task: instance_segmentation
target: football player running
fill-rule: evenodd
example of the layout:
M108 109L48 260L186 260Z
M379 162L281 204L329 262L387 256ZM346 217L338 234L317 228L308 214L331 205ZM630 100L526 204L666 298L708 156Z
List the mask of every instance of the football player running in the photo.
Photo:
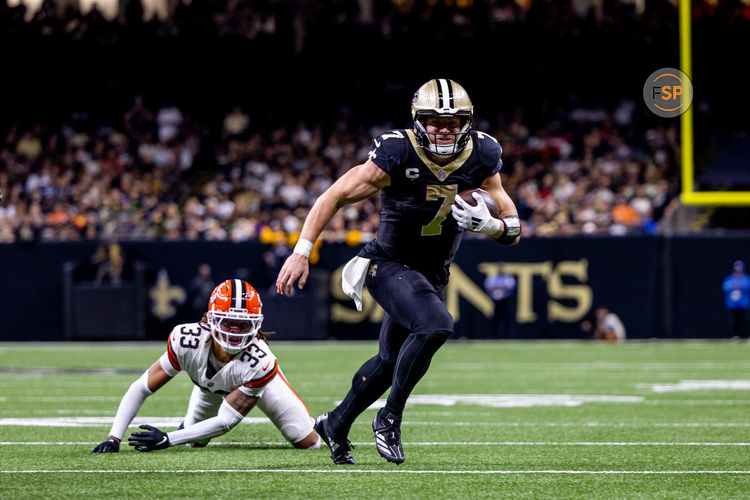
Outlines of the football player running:
M494 138L484 133L472 130L473 106L465 88L450 79L433 79L421 86L414 96L411 108L414 129L391 131L374 138L367 162L350 169L319 197L305 221L297 246L280 271L276 284L278 294L290 294L296 280L300 289L305 285L309 271L308 257L314 242L339 209L382 191L382 212L377 236L344 268L342 286L360 308L363 283L386 313L381 326L378 354L365 362L355 374L350 391L335 409L317 418L315 428L331 449L331 456L335 464L355 464L347 437L354 419L391 387L386 405L376 415L372 423L378 453L390 462L403 463L404 457L400 434L402 416L408 396L427 370L433 355L453 332L453 320L444 303L450 265L458 247L464 230L487 233L500 244L511 245L519 241L521 229L515 206L503 187L500 176L502 148ZM489 193L499 208L499 218L493 218L483 198L475 193L476 207L455 196L465 190L481 187Z
M263 318L261 300L256 290L247 282L237 279L223 281L212 292L207 313L199 323L182 324L175 327L169 336L166 352L130 386L121 401L107 440L94 447L93 453L117 453L124 433L146 399L181 371L185 371L195 384L189 402L186 417L177 431L165 432L148 425L140 425L143 431L131 433L127 443L143 453L185 443L199 447L205 446L212 438L230 431L257 404L295 448L319 449L320 438L313 428L313 420L304 404L287 382L260 329Z

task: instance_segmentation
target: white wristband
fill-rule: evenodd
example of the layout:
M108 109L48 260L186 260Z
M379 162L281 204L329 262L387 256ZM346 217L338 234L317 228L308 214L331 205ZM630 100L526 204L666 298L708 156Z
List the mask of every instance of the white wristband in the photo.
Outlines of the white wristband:
M501 231L501 220L493 218L492 217L482 229L482 231L492 236Z
M314 245L311 241L304 239L300 238L297 243L293 251L293 252L304 256L309 258L309 257Z

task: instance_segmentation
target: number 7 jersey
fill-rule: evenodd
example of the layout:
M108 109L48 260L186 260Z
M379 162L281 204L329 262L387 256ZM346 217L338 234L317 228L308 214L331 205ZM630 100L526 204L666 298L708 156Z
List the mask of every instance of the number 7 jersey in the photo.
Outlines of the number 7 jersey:
M198 323L176 325L172 331L167 342L167 352L160 357L160 365L170 376L174 376L181 370L186 372L195 385L206 391L224 396L239 387L246 394L260 397L264 388L278 373L278 362L265 341L256 337L245 350L235 355L233 359L225 364L219 363L211 352L212 344L210 331Z
M468 143L459 155L448 164L440 165L432 161L424 149L419 146L412 130L393 130L374 139L368 158L390 176L391 184L382 190L382 209L377 238L366 245L360 253L361 257L393 260L419 271L435 284L447 283L447 266L451 263L460 243L463 231L450 214L450 208L456 195L464 190L479 188L486 179L500 171L502 148L494 138L482 132L471 131Z

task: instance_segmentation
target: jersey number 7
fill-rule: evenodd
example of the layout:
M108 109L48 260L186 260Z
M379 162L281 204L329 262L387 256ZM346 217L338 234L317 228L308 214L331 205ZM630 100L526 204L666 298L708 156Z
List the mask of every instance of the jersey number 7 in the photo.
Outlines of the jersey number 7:
M443 197L443 201L434 218L426 225L422 226L421 233L422 236L433 236L442 234L442 225L449 212L457 193L457 185L428 185L426 188L426 201L432 201Z

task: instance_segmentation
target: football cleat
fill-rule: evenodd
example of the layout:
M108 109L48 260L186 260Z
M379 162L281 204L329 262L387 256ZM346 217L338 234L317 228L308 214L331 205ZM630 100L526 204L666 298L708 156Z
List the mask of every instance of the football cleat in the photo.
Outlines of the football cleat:
M314 429L323 440L327 444L331 450L331 458L336 465L356 465L357 463L351 455L350 450L353 446L347 438L342 441L335 440L328 418L329 414L325 413L317 418L315 422Z
M372 425L376 441L376 446L379 454L388 461L393 463L400 464L405 461L401 440L399 422L390 415L381 415L382 409L375 414Z

